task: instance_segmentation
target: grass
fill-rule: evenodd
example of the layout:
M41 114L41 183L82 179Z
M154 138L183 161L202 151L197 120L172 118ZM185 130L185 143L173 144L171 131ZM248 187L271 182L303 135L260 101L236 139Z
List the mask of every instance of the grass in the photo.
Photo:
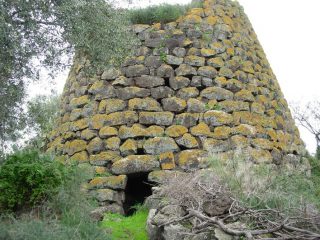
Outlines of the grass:
M104 219L102 222L102 227L106 228L108 232L109 232L111 236L111 240L148 240L146 229L146 223L148 214L148 210L143 207L138 207L136 212L131 216L124 216L117 214L112 214L110 213L105 215Z
M295 170L276 168L271 165L264 164L258 165L253 164L240 157L235 157L230 159L222 164L220 160L214 157L210 158L211 167L222 180L230 189L234 195L238 197L243 203L252 208L271 208L276 209L288 215L294 215L296 210L309 209L320 209L320 200L318 196L320 187L320 177L313 174L311 178L307 178L305 174Z
M164 23L168 23L176 20L181 16L182 16L188 11L192 8L200 7L203 5L200 3L189 3L191 4L183 5L177 5L179 4L174 5L166 4L150 6L146 8L144 8L129 10L129 15L130 21L134 24L143 24Z

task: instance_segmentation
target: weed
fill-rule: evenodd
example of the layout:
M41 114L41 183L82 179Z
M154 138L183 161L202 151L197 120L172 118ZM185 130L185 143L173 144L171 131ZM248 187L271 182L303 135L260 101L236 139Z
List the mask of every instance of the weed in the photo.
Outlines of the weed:
M219 104L216 104L212 105L208 103L206 104L205 105L205 109L208 110L215 110L219 111L223 109L222 108Z
M167 55L164 51L160 51L160 58L162 62L166 63L167 61Z
M114 240L148 240L146 229L145 231L146 226L146 222L148 214L148 210L144 207L138 207L135 213L131 216L123 216L119 214L114 214L110 213L105 215L104 219L102 222L102 226L108 230L111 234L111 239Z

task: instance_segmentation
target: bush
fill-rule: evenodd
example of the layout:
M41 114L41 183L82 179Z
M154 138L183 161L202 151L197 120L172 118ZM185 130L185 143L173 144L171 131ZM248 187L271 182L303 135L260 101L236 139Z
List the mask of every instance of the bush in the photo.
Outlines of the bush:
M106 228L111 234L111 240L123 240L127 239L144 240L148 240L146 229L146 223L148 214L148 210L143 207L138 207L136 212L131 216L126 217L119 214L106 214L102 223L102 226Z
M53 160L50 156L40 153L36 150L22 150L6 157L4 162L0 167L0 209L5 210L14 211L26 206L30 206L31 207L44 200L58 190L56 189L65 181L67 174L66 168L60 163Z
M0 217L0 240L63 240L67 239L74 240L109 240L108 236L102 227L100 226L90 218L90 211L96 207L95 203L89 199L85 191L81 191L80 185L84 183L88 177L89 172L84 168L78 168L72 167L69 171L69 176L65 182L58 189L57 193L50 196L50 200L40 206L40 210L37 214L31 213L17 218L10 216L6 216Z
M192 4L184 5L175 5L165 4L146 7L148 8L130 10L129 15L130 19L133 24L145 24L162 23L166 23L171 22L176 20L181 16L182 16L190 9L194 7L199 7L202 5L199 3L190 3Z

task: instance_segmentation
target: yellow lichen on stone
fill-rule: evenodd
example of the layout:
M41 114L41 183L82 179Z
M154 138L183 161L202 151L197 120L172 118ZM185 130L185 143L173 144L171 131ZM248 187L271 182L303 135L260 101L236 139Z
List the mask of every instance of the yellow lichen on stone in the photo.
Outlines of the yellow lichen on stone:
M233 128L232 131L233 134L237 134L247 136L255 136L255 135L257 132L256 128L257 127L246 124L242 124L238 125L239 126Z
M188 15L183 18L183 22L187 23L188 24L198 24L202 22L202 18L200 16L192 14L190 14Z
M72 161L76 161L74 162L80 163L89 162L89 158L87 153L86 151L82 151L82 152L75 153L70 159Z
M255 101L255 99L251 91L245 90L247 89L243 89L241 90L235 94L235 99L240 101L244 101L251 102Z
M137 152L137 143L136 141L132 139L130 139L126 140L122 145L121 144L120 151L124 156L136 154Z
M201 17L204 16L204 12L203 8L193 8L187 13L191 15L196 15Z
M70 101L70 105L75 108L77 107L81 107L89 103L90 101L89 96L87 95L83 95L85 96L82 96L78 98L74 98Z
M277 141L277 134L275 130L273 129L267 129L266 131L268 135L272 141Z
M177 159L178 166L185 170L189 170L195 168L203 167L207 166L207 154L205 151L201 150L183 150L185 151L181 151L178 155L178 161Z
M176 29L172 30L171 34L174 36L180 36L184 34L184 32L180 29Z
M130 155L118 161L113 164L111 169L114 174L129 174L145 172L149 172L158 169L160 166L158 159L157 160L155 156L149 155Z
M105 121L106 125L112 126L126 124L130 123L134 123L138 121L138 115L136 112L132 111L125 111L121 112L116 112L109 114L105 117Z
M151 27L152 29L157 31L161 30L161 23L154 23Z
M108 163L111 162L115 162L122 158L121 157L118 153L119 152L113 151L106 151L95 155L90 155L90 162L92 165L103 166Z
M175 165L174 156L173 152L164 152L166 153L161 153L159 156L160 165L162 170L171 170L175 168Z
M90 125L92 129L98 129L98 130L102 128L104 126L106 119L107 115L105 114L95 114L97 115L93 115L90 121Z
M162 110L158 102L152 98L134 98L129 100L128 105L129 110L136 110L153 111L160 111Z
M232 148L237 149L243 149L249 146L249 142L248 138L245 137L240 135L235 135L230 138L230 143L232 147Z
M190 133L195 136L211 136L212 134L209 127L206 123L202 122L200 123L196 126L195 126L190 129Z
M241 123L245 124L254 125L253 118L252 114L249 112L245 112L239 111L241 112L234 112L233 114L234 120L234 124L237 125L241 124Z
M230 127L222 126L220 127L215 127L214 129L214 133L213 131L212 137L216 139L226 139L230 136L231 132L231 128Z
M213 26L214 25L217 23L218 19L216 16L208 16L205 20L206 23Z
M160 136L164 134L164 129L162 127L158 126L151 126L147 128L146 131L146 136L151 137L155 137Z
M106 137L116 136L118 135L118 131L117 129L113 127L105 126L106 127L102 127L99 132L99 136L102 138L108 138Z
M221 111L211 110L213 111L208 111L205 113L204 114L204 121L210 126L216 126L227 125L233 122L233 116L230 114Z
M80 152L86 150L87 146L87 145L86 141L82 140L72 140L74 141L70 141L66 142L65 147L65 149L69 156L73 155L75 153Z
M235 54L235 52L234 48L227 48L226 53L227 51L227 55L232 56L236 55Z
M224 23L230 26L233 26L233 20L228 16L223 16L222 20L223 20Z
M171 137L179 137L188 132L188 129L185 127L181 125L173 125L169 127L165 130L165 134Z
M273 148L273 144L269 140L261 138L255 138L257 139L253 139L251 142L254 147L267 150L271 150Z
M108 172L106 167L97 166L93 169L95 169L95 173L98 174L104 174Z
M264 114L265 108L262 104L255 102L253 102L251 106L251 110L253 113Z
M207 57L214 56L216 53L217 52L213 49L202 48L201 51L201 55L205 57Z
M198 142L195 137L188 133L184 134L183 136L176 140L176 141L178 144L179 145L186 148L198 148L199 146Z
M71 126L72 130L77 131L82 130L88 127L89 125L89 120L86 118L78 120L74 122L73 122Z
M118 150L120 146L120 142L121 142L120 138L116 137L111 137L106 140L105 141L105 145L107 149L112 150Z
M119 129L119 137L122 139L132 138L139 137L147 136L147 131L142 125L138 124L135 124L131 127L121 126Z
M253 63L250 61L245 61L242 65L242 70L245 72L253 74L255 73L253 66Z
M127 182L127 176L123 175L118 175L120 176L99 177L93 178L89 183L89 187L92 188L101 188L108 187L112 189L125 189Z
M194 42L192 41L188 38L185 38L183 41L182 46L185 47L186 47L192 44Z
M250 149L249 154L251 158L254 163L271 163L273 158L272 157L271 153L269 151L260 149Z

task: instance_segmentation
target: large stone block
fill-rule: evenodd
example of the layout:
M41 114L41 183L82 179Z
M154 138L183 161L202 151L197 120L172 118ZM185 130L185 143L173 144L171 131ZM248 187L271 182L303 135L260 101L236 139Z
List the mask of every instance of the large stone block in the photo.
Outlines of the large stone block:
M142 172L150 172L154 170L159 168L160 165L158 160L157 160L155 156L149 155L131 155L118 161L113 164L111 169L114 174L130 174Z
M143 145L143 147L146 153L150 154L155 155L166 152L175 152L179 151L179 148L173 139L169 137L156 137L154 138L148 139Z
M174 114L170 112L140 112L139 117L139 122L142 124L151 125L155 124L156 125L164 126L168 126L172 124L173 120Z
M93 179L89 182L89 186L92 188L110 188L116 190L124 190L127 184L127 176L123 175L119 175L120 176L97 177Z

